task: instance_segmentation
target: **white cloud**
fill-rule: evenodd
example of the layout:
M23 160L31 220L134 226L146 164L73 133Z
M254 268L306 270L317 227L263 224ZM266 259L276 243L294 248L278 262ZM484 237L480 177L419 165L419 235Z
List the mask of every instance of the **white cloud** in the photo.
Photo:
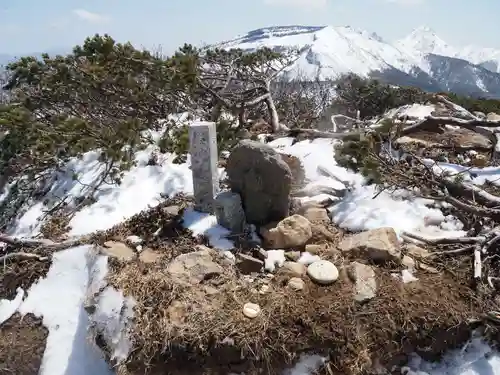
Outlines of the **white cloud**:
M287 7L292 7L306 9L319 9L324 8L328 5L328 0L264 0L264 3L267 5Z
M109 17L96 13L91 12L83 9L74 9L72 12L79 18L87 22L96 24L97 23L105 23L109 21L110 19Z

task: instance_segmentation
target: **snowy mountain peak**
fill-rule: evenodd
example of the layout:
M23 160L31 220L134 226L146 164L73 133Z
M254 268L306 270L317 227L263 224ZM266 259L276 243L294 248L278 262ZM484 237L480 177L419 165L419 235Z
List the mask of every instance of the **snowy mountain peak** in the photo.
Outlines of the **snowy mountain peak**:
M420 26L412 31L409 35L396 43L396 46L406 51L416 54L429 54L429 53L446 56L457 56L458 54L456 50L439 37L433 29L427 26Z
M395 43L389 43L375 33L348 26L316 26L291 25L287 26L272 26L253 30L232 40L226 41L213 46L226 49L237 48L251 51L265 46L280 51L291 49L298 51L297 60L283 72L283 77L287 79L327 80L336 78L345 73L353 73L363 77L375 77L395 85L416 86L431 91L451 91L464 94L500 96L500 81L499 66L500 56L492 61L483 56L493 56L492 51L482 51L480 56L475 50L469 53L470 58L466 58L462 50L453 48L437 35L433 29L427 26L418 27L405 38Z
M429 35L433 35L435 36L436 34L434 30L428 26L423 25L414 29L410 35L412 34L419 35L425 35L425 34Z
M415 64L415 59L386 42L378 34L348 26L337 27L333 26L283 26L279 27L269 27L251 31L230 41L224 42L216 46L224 48L238 48L249 50L265 47L280 49L293 48L300 51L297 61L286 72L286 76L290 78L306 76L312 78L326 79L333 78L344 73L353 73L367 77L371 72L389 69L393 67L406 73L410 71Z
M303 46L307 45L311 45L315 42L328 43L327 39L342 37L342 35L352 35L357 34L367 39L382 43L384 43L383 38L373 32L370 32L349 26L336 27L332 26L313 26L292 25L288 26L274 26L253 30L245 34L228 41L217 44L218 47L225 48L229 48L236 47L244 49L250 49L267 46L268 47L275 47L279 45L290 47L299 45Z

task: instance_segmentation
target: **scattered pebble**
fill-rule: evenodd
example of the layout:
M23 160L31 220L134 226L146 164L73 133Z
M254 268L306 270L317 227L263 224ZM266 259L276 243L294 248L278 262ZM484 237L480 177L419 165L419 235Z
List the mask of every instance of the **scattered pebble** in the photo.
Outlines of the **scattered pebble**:
M305 246L305 251L311 254L316 255L324 248L324 246L316 244L309 244Z
M406 255L404 255L402 259L402 265L404 265L408 269L412 271L415 269L415 263L414 259Z
M296 291L299 291L303 289L305 285L304 281L300 278L296 277L292 277L288 282L288 287Z
M284 263L283 268L295 275L297 276L301 276L305 274L306 272L306 267L305 265L300 263L288 261Z
M331 284L337 280L339 276L339 272L337 268L333 263L326 260L319 260L309 265L307 269L307 273L310 278L314 281L320 284L325 285Z
M267 284L263 284L265 285L262 285L259 291L260 294L265 294L269 292L270 290L270 286Z
M247 317L252 319L256 317L260 314L261 310L260 306L256 304L252 303L246 303L243 307L243 314Z
M299 251L287 251L285 254L285 256L288 260L296 262L300 257L301 256L301 252Z

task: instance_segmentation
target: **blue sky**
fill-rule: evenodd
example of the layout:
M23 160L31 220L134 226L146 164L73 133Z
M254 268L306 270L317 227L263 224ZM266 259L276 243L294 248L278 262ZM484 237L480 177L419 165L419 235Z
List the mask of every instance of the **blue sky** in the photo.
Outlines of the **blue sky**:
M185 42L194 44L211 43L227 39L257 28L273 25L327 25L340 26L347 25L376 32L389 41L403 37L416 27L423 25L431 27L448 43L459 46L469 44L500 48L498 15L500 11L500 1L496 0L271 0L88 0L0 0L0 53L13 54L68 48L80 43L88 36L97 33L108 33L118 41L130 41L137 46L154 47L162 46L162 51L171 52Z

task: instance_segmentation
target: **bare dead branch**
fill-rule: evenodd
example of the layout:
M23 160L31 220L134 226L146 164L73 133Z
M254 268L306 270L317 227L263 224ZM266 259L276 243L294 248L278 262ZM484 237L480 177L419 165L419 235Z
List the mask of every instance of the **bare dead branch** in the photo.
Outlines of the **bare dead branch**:
M85 243L84 238L79 238L57 243L47 239L24 239L16 238L4 235L0 235L0 242L4 243L11 246L15 248L41 248L45 251L58 251L83 244Z
M404 236L410 237L424 243L433 245L448 244L464 244L477 243L481 243L486 239L483 237L468 237L446 238L429 238L424 236L409 232L403 232Z
M32 253L16 252L14 253L10 253L0 257L0 262L4 263L4 264L9 260L13 259L18 260L22 260L31 259L39 261L47 261L51 258L46 256L41 256L37 254Z

